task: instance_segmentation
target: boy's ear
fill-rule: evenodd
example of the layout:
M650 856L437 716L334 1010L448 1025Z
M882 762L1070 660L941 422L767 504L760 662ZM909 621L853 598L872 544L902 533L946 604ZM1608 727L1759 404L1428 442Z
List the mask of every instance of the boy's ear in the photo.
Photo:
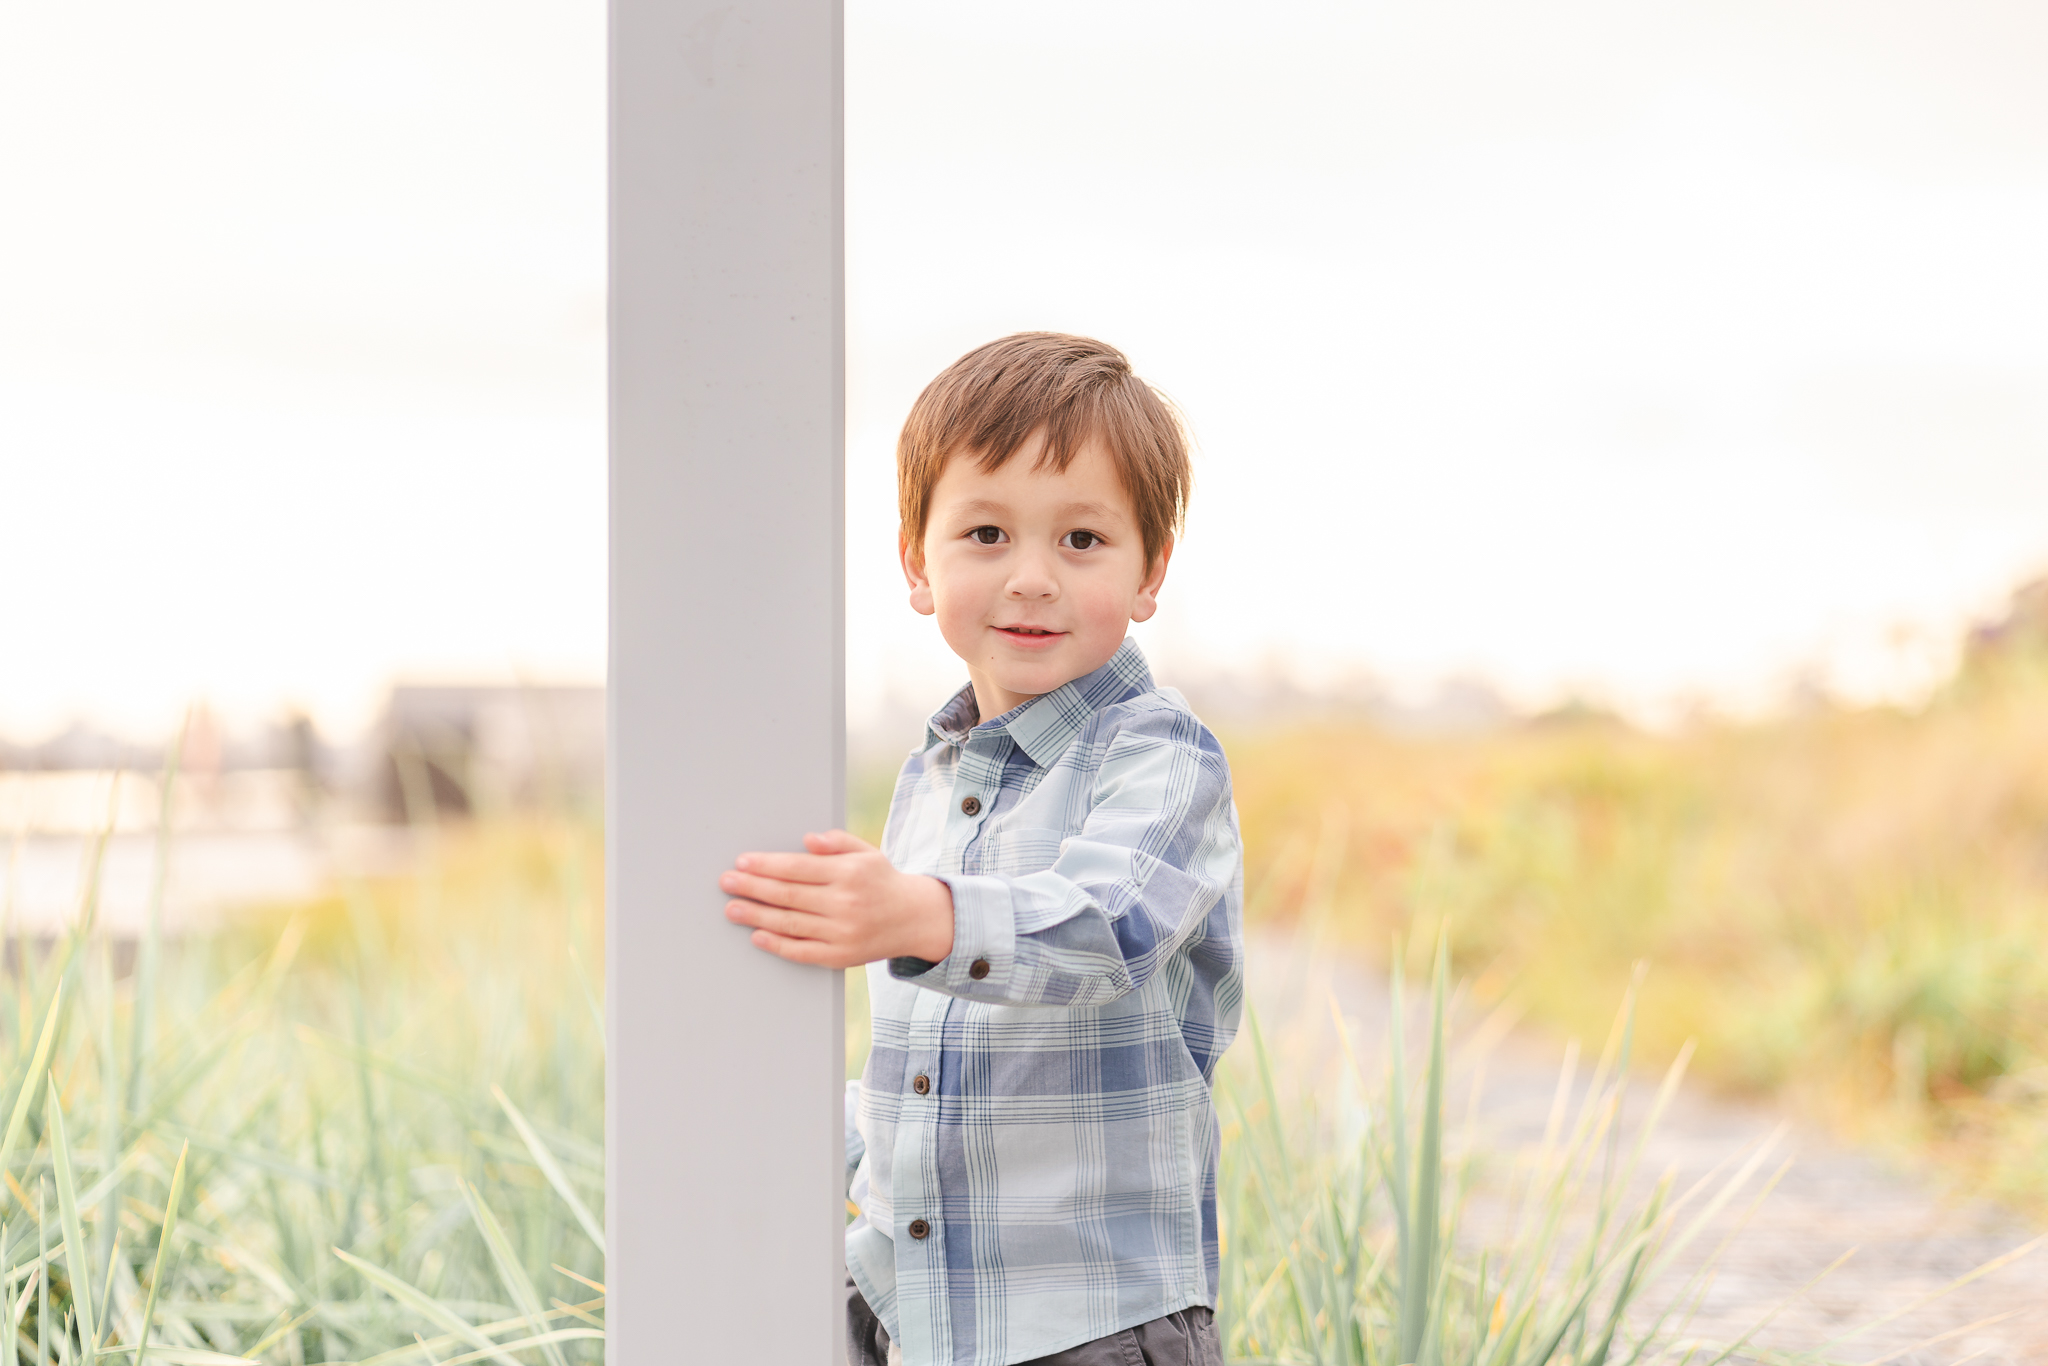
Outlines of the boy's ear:
M1153 616L1157 609L1157 595L1163 585L1174 546L1173 538L1168 537L1155 561L1148 569L1133 602L1131 617L1134 622L1144 622Z
M935 605L929 578L920 554L916 554L907 533L899 531L899 558L909 589L909 603L916 612L928 616L935 614Z

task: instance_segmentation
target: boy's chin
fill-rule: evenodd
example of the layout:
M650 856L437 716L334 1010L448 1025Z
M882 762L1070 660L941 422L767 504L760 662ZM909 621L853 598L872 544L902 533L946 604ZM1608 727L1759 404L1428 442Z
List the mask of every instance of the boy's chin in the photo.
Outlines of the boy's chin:
M1079 657L1079 651L1062 649L1053 657L1011 663L1009 667L991 670L995 682L1006 691L1017 695L1040 696L1092 672L1104 661L1090 661Z
M1038 696L1058 688L1075 676L1056 669L1043 668L1030 670L1000 671L995 675L996 684L1009 693L1026 696Z

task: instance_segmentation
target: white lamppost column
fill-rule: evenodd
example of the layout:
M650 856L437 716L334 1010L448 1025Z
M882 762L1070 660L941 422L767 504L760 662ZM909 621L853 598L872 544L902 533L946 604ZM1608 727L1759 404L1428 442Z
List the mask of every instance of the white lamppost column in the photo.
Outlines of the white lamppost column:
M673 1361L829 1363L840 1353L842 979L762 955L724 917L715 878L743 848L796 848L801 834L842 820L843 784L841 14L839 0L610 0L610 669L608 914L607 1196L609 1361L634 1366Z

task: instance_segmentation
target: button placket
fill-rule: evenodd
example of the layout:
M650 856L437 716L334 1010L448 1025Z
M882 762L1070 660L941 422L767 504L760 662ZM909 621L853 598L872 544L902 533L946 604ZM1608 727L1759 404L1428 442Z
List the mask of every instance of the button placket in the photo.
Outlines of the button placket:
M1007 758L1014 748L1014 742L1004 733L971 739L954 774L958 810L970 820L993 810L995 789L999 787Z
M955 1003L952 998L934 993L919 993L921 998L914 1007L907 1069L915 1069L898 1120L898 1143L895 1169L898 1181L897 1218L903 1211L929 1207L936 1202L937 1191L922 1179L905 1180L912 1173L924 1173L935 1140L938 1110L936 1103L922 1103L917 1098L935 1102L936 1078L948 1021ZM922 1241L934 1231L929 1219L919 1217L902 1226L911 1240Z

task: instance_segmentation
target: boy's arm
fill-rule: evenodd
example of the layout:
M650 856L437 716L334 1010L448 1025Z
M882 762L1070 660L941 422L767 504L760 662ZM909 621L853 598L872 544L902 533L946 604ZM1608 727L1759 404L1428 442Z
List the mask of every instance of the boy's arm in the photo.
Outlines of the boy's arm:
M1079 834L1064 840L1054 865L1044 872L1020 876L943 876L953 895L952 949L940 961L892 958L891 972L923 987L963 998L1020 1005L1097 1006L1142 986L1155 967L1197 935L1240 878L1241 854L1224 758L1212 735L1187 713L1163 710L1137 714L1115 737L1098 774L1092 808Z
M1143 984L1155 966L1195 937L1239 881L1241 857L1225 761L1213 736L1188 713L1163 709L1132 715L1109 743L1083 829L1065 840L1051 869L1023 876L928 876L899 873L878 850L841 831L805 836L806 853L744 853L721 879L728 919L752 928L755 946L796 962L836 968L887 959L893 974L933 990L969 999L1012 1004L1082 1006L1109 1002Z

